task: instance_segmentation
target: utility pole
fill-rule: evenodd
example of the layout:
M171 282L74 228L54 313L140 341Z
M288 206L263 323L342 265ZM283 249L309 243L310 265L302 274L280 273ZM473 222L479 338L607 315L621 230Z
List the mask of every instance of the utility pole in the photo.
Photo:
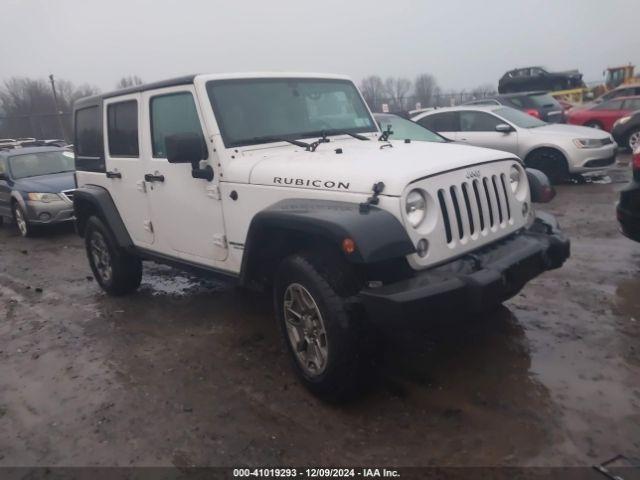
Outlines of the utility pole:
M55 108L62 139L67 140L64 127L62 120L61 113L59 109L57 95L55 87L54 75L50 73L49 77L53 94L54 104Z

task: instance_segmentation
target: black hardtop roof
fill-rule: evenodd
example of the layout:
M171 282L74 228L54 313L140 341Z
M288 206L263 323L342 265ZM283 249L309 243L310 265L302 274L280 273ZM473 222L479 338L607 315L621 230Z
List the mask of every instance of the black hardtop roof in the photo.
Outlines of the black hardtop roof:
M74 109L97 105L101 100L118 96L150 90L175 86L192 84L196 75L193 74L180 77L134 86L128 88L117 90L79 99L74 104Z
M45 152L58 151L70 151L64 147L48 146L43 146L41 147L28 147L20 148L4 149L0 149L0 155L8 157L25 154L41 153Z

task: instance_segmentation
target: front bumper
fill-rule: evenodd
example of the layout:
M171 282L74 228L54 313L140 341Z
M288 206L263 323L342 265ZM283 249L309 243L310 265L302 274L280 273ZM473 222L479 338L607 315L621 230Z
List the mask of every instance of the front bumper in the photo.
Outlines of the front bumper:
M513 296L530 280L547 270L559 268L570 255L570 242L559 229L555 217L539 212L531 227L441 266L421 272L411 278L376 288L365 288L358 294L369 318L376 323L383 324L393 323L394 325L415 323L432 314L457 312L461 313L483 311Z
M640 182L633 181L620 192L620 198L616 208L616 212L620 227L621 232L626 236L633 240L640 242Z
M73 204L64 200L47 203L32 201L26 201L26 208L27 222L35 224L52 224L70 221L74 220L74 213Z
M572 156L571 163L575 166L570 170L574 173L582 173L591 171L607 169L613 166L616 160L617 144L613 143L603 147L592 149L575 149L575 152Z

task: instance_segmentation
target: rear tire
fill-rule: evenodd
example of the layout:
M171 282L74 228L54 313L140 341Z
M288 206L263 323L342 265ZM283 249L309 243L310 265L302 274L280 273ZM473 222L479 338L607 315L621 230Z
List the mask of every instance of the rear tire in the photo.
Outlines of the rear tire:
M556 150L547 148L534 151L527 156L525 163L527 167L538 169L547 175L551 183L556 184L565 181L569 178L569 170L567 162L563 154Z
M633 154L633 150L640 148L640 128L635 128L637 129L630 131L626 138L625 145Z
M16 201L12 207L14 221L18 228L20 235L24 238L33 237L35 229L29 222L26 214L20 205Z
M134 292L140 286L142 275L142 262L137 256L129 254L118 246L111 232L98 217L92 216L87 220L85 231L85 245L91 269L100 286L110 295L119 296Z
M339 294L342 289L333 276L323 271L322 260L313 256L296 254L284 259L276 273L274 285L274 301L278 320L285 344L297 376L306 388L324 400L338 402L350 399L360 391L370 357L367 352L363 325L353 312L348 311L346 297Z

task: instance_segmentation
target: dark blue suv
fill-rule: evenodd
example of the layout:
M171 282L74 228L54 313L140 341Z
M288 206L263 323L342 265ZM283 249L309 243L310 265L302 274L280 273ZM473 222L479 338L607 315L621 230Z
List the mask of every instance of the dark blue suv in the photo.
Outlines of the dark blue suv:
M14 219L22 236L26 237L31 235L36 226L70 221L74 219L73 206L73 194L75 187L74 173L75 169L73 153L61 147L30 147L0 150L0 225L5 217Z

